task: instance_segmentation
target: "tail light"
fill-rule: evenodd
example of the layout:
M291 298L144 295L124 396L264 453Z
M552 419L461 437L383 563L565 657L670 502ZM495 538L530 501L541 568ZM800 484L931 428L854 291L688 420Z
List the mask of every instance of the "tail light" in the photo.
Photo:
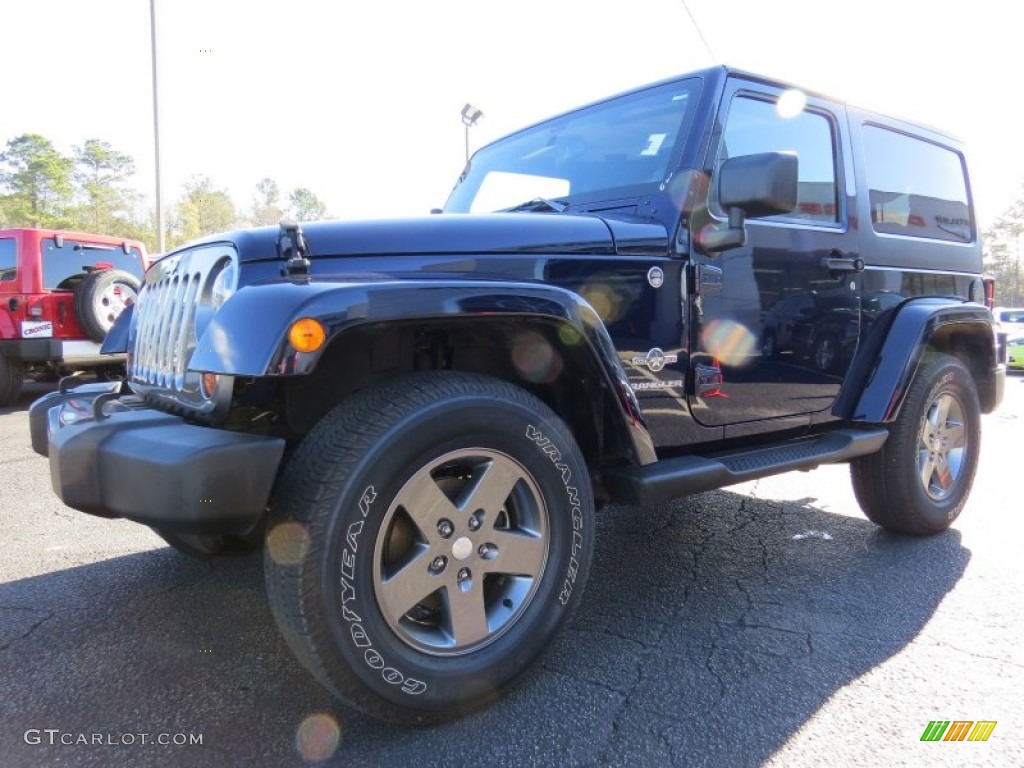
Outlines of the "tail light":
M991 276L985 276L982 278L984 286L984 301L985 305L990 311L994 309L995 303L994 299L995 295L995 278Z
M44 307L41 297L31 297L27 299L25 307L26 316L33 318L42 318L44 314Z

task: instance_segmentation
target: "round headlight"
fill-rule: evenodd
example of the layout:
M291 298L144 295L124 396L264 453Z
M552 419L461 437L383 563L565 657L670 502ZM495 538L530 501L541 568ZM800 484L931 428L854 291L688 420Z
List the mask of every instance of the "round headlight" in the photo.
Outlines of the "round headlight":
M211 288L210 295L211 306L215 309L219 309L222 304L228 300L235 291L237 274L235 266L233 261L225 261L216 276Z

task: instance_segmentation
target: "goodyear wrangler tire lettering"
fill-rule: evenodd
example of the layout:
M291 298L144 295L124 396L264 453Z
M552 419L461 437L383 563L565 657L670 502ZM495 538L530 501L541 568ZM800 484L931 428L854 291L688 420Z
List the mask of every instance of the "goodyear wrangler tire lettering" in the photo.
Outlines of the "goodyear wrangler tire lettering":
M327 688L370 715L392 722L423 723L444 720L482 706L522 674L550 644L581 598L593 547L593 498L587 466L568 429L542 401L511 384L474 373L434 372L409 375L356 395L335 407L308 435L292 456L272 505L272 525L303 525L310 545L299 563L276 562L268 545L265 565L273 613L296 655Z
M342 579L342 619L350 624L349 635L356 648L364 649L363 659L371 669L382 670L381 677L391 685L402 685L402 690L411 695L417 695L426 690L426 685L420 681L408 677L393 667L386 667L382 655L372 647L372 643L361 623L363 619L345 605L355 597L354 582L355 553L358 549L358 540L363 528L363 521L359 520L349 526L345 539L348 546L342 553L341 559ZM365 519L376 496L373 486L368 486L360 496L359 512Z
M573 529L572 554L567 569L567 573L559 597L559 601L562 605L566 605L571 597L579 567L578 557L583 547L583 516L580 508L579 493L577 489L569 484L572 475L569 467L561 462L561 454L548 439L533 424L528 424L526 428L526 436L540 447L545 455L549 456L561 476L568 498Z

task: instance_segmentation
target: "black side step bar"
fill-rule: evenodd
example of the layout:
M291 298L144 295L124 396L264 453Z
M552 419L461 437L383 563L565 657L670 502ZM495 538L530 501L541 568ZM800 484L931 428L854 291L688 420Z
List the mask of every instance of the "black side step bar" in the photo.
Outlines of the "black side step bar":
M837 463L875 452L881 448L888 436L886 428L870 429L841 429L819 436L707 456L691 455L661 460L649 465L620 467L609 470L604 474L605 485L615 502L640 505L656 503L672 498L705 491L796 469L812 469L821 464Z

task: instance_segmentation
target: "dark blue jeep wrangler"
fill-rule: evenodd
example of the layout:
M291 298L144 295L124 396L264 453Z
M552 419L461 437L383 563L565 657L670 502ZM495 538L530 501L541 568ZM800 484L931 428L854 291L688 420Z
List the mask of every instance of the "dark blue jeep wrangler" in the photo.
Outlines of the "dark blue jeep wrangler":
M857 497L870 520L892 531L927 535L950 527L966 503L978 460L981 417L1000 403L1005 373L984 299L981 251L962 146L943 134L750 74L716 67L626 93L524 129L476 152L459 178L441 215L395 221L314 223L231 233L187 245L152 266L137 303L123 314L105 341L105 351L128 354L128 379L122 384L64 387L31 407L32 445L50 460L54 488L66 504L86 512L148 524L174 546L199 556L263 545L270 604L291 647L320 682L350 703L381 719L421 724L481 707L521 674L546 647L581 598L593 546L595 508L610 502L642 505L794 469L847 461Z

